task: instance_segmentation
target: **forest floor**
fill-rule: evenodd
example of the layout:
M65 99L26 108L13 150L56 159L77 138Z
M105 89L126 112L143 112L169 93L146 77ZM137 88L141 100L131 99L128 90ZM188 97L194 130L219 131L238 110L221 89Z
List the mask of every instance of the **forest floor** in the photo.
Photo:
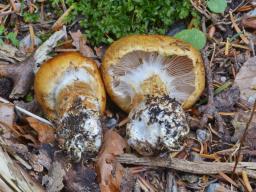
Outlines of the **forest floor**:
M58 8L51 15L47 1L24 1L0 1L0 125L1 129L0 146L0 191L6 192L11 191L24 192L47 191L51 192L64 191L99 191L103 192L128 191L138 192L143 191L153 192L200 191L215 192L244 191L251 192L256 190L256 117L254 113L256 109L256 59L255 55L256 33L256 1L228 1L225 12L220 14L214 14L210 12L202 1L191 0L192 7L200 13L201 21L199 28L204 34L207 40L201 52L205 68L206 87L202 95L195 105L186 112L190 130L189 136L184 139L180 150L169 153L161 153L152 157L143 157L128 147L125 137L125 130L128 119L127 114L121 110L108 98L107 108L102 121L104 125L103 145L97 157L77 163L68 160L66 152L60 150L56 137L54 124L47 119L34 97L34 78L37 70L43 62L58 53L77 51L83 55L94 59L100 67L107 45L92 46L77 23L64 23L71 10L64 3L60 3ZM170 31L179 31L180 21L170 27ZM21 14L21 6L24 11L29 14ZM34 12L40 14L38 19Z

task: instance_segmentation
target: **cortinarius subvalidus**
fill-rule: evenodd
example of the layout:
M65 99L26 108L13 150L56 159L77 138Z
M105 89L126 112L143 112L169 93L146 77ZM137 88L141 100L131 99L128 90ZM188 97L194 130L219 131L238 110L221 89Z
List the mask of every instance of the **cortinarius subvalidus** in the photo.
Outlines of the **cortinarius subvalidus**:
M57 135L63 146L63 149L67 150L74 161L80 161L83 152L87 157L95 154L100 148L102 141L102 130L100 118L101 114L104 112L106 99L104 88L97 65L92 59L84 57L78 53L74 52L60 54L44 63L36 74L34 87L36 98L46 115L57 124Z
M179 147L179 140L183 138L189 131L189 127L186 120L186 116L183 110L192 106L197 100L204 89L205 83L204 67L200 53L189 44L177 39L168 36L154 35L130 35L115 42L108 48L103 59L102 74L106 89L112 99L120 108L129 113L129 121L127 125L127 131L128 143L138 152L143 155L151 155L162 150L171 150Z

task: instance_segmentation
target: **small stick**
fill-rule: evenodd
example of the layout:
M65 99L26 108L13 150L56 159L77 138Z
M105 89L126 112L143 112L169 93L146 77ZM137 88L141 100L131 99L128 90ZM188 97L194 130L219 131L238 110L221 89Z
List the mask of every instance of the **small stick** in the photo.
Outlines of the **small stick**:
M53 124L49 121L32 113L18 106L13 104L16 109L21 112L38 120L51 126L53 126ZM1 97L0 98L0 102L8 104L8 103L12 103L7 100Z
M118 127L119 127L123 126L129 122L129 118L127 117L125 118L118 123Z
M35 35L33 27L31 23L29 25L30 38L31 42L30 50L31 52L34 51L35 43Z
M247 171L242 171L242 177L246 188L248 192L252 192L253 190L250 184L247 173L245 172Z
M74 7L72 4L63 14L53 25L52 28L54 30L58 30L62 27L64 23L64 19L67 17L74 8Z
M234 163L211 162L200 161L196 161L194 162L176 158L167 159L155 157L138 157L134 155L130 154L121 154L121 155L117 157L117 159L120 163L124 164L133 165L140 165L152 167L158 167L174 169L180 171L186 172L194 174L209 175L219 174L220 172L227 173L232 173ZM243 172L241 171L246 171L249 177L256 179L256 163L254 162L240 162L237 166L237 173L241 174Z
M238 34L240 34L240 38L245 42L243 43L249 44L249 41L246 37L242 32L236 23L232 13L230 10L229 15L230 13L230 18L235 29Z
M16 12L12 11L9 10L9 11L4 12L0 13L0 17L5 16Z
M228 176L224 173L223 172L219 172L219 175L225 180L237 188L238 188L238 186L235 181Z
M14 2L14 0L9 0L14 12L18 11L17 10L16 6Z
M219 129L218 127L218 131L221 135L222 138L225 135L224 130L224 122L222 118L219 114L218 111L215 106L214 101L214 97L213 78L211 69L211 65L213 61L215 53L216 47L215 45L214 47L213 54L212 54L210 62L209 60L206 53L207 49L206 47L202 52L205 68L207 81L208 102L206 106L202 106L202 111L205 112L205 113L202 118L201 123L201 127L204 127L208 120L208 116L210 115L214 116L214 117L217 122Z

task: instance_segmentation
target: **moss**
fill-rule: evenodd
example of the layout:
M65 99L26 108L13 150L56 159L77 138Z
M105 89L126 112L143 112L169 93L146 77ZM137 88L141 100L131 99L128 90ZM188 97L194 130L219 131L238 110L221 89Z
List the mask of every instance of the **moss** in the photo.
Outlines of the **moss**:
M191 13L192 8L189 0L113 0L82 0L78 1L70 0L65 1L69 6L73 4L75 8L72 13L67 19L69 23L80 17L80 25L83 29L87 37L93 45L108 44L117 39L128 34L140 34L144 33L151 34L165 34L169 27L177 20L187 18ZM56 5L60 0L52 0Z

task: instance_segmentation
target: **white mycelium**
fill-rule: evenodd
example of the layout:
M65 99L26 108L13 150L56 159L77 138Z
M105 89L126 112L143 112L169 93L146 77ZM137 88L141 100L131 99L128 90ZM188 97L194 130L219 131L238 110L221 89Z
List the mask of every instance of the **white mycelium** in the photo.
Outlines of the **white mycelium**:
M80 106L76 106L76 108L71 111L67 112L64 116L60 121L60 125L58 132L58 136L64 139L64 149L70 153L72 160L79 161L83 154L85 158L90 158L91 155L95 155L98 151L101 145L102 141L102 129L100 120L100 116L99 112L94 111L90 109L86 109Z
M127 125L127 129L128 143L139 153L143 155L152 155L163 150L167 150L167 151L179 148L179 142L189 131L189 127L186 120L186 116L180 104L176 101L168 96L153 97L149 96L135 108L130 112L129 117L129 122Z

